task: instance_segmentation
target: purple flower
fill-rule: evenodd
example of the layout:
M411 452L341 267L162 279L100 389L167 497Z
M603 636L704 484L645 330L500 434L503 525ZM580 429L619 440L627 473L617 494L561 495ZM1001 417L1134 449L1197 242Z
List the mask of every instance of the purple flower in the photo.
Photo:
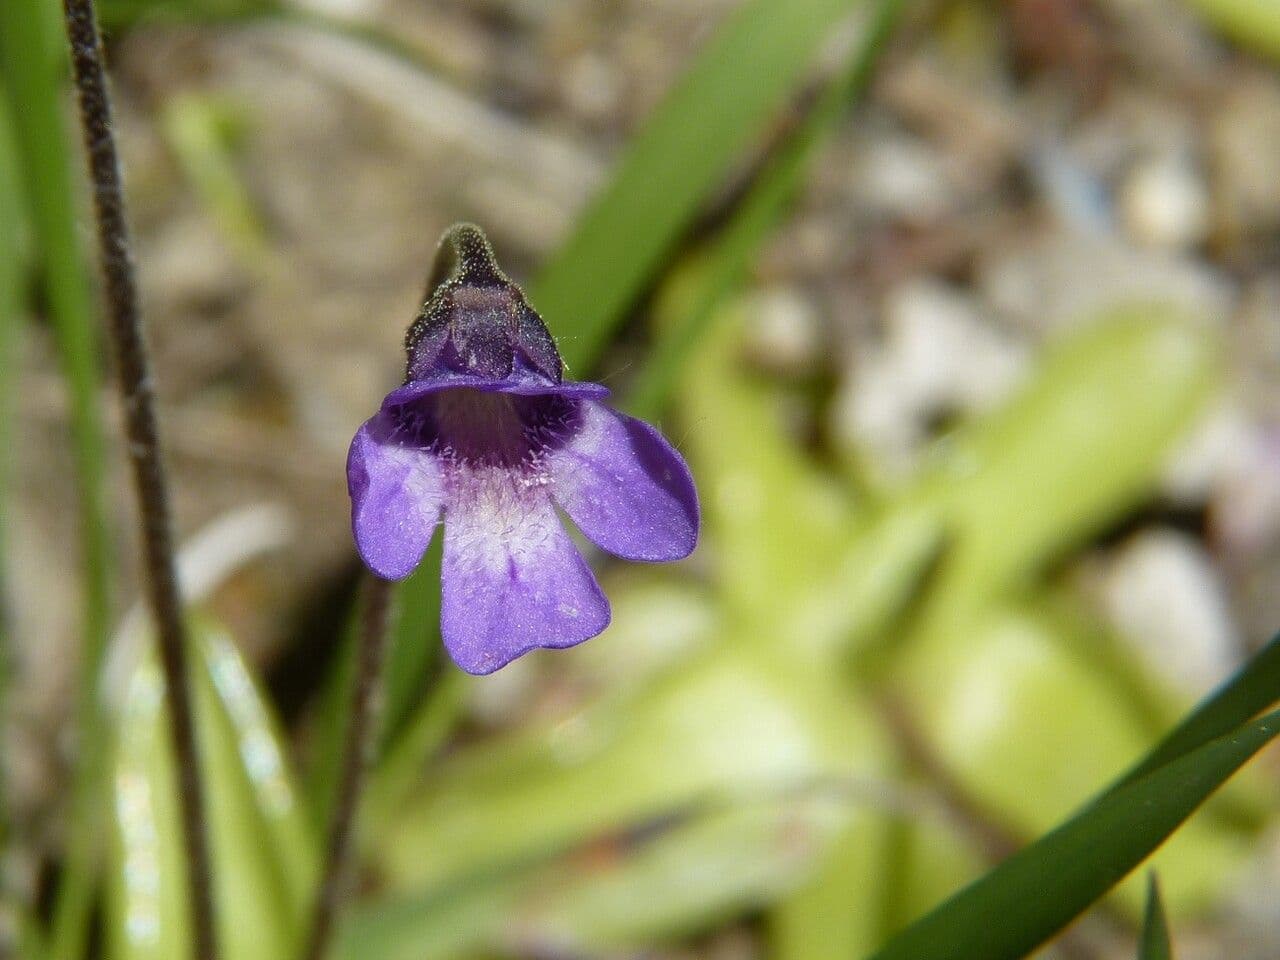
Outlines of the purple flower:
M599 633L610 621L609 605L588 566L562 526L558 506L594 544L624 559L654 562L682 559L694 549L700 524L697 496L686 462L653 427L609 409L603 402L609 391L599 384L563 381L562 361L546 326L496 264L480 229L463 223L445 233L440 255L453 257L453 271L436 286L406 336L407 379L357 431L347 460L354 535L362 559L375 574L390 581L405 578L417 567L439 523L444 525L441 626L445 646L465 671L486 675L536 647L570 647Z

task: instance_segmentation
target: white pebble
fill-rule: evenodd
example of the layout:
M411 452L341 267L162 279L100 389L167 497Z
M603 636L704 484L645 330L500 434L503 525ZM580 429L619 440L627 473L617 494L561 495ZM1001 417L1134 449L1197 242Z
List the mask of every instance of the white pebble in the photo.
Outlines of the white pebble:
M991 407L1008 394L1026 371L1026 349L984 321L971 299L935 279L912 279L891 292L885 302L885 336L883 342L860 352L833 409L835 435L870 454L888 476L902 477L910 469L938 413L973 412Z
M1210 200L1204 183L1198 172L1188 160L1176 157L1160 157L1140 165L1131 172L1123 185L1120 206L1125 229L1134 239L1148 246L1172 250L1185 250L1205 241L1210 229Z
M1113 624L1141 653L1148 664L1182 689L1194 694L1213 688L1233 670L1238 660L1239 638L1231 618L1225 589L1208 555L1196 539L1177 531L1156 529L1136 535L1114 557L1103 587L1103 603Z
M750 298L746 305L747 327L746 346L751 359L760 365L779 372L793 374L806 372L816 359L819 349L818 321L812 304L795 289L781 287L764 291Z

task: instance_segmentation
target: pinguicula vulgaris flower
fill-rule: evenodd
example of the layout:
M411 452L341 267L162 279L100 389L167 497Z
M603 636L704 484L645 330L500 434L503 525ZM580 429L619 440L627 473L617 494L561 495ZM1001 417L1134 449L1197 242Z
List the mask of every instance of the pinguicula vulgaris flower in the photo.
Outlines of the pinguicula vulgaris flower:
M445 232L440 253L453 259L453 270L433 289L406 336L406 382L386 396L378 412L361 426L351 446L347 467L354 535L360 555L375 575L388 580L404 579L418 566L439 524L444 527L441 625L444 642L453 659L468 673L488 674L536 647L569 647L598 634L610 621L609 603L560 520L558 506L596 546L628 560L657 562L681 559L694 549L699 529L699 506L692 477L682 457L652 426L614 411L603 402L609 391L599 384L563 380L563 363L548 329L517 287L499 268L480 229L462 223Z

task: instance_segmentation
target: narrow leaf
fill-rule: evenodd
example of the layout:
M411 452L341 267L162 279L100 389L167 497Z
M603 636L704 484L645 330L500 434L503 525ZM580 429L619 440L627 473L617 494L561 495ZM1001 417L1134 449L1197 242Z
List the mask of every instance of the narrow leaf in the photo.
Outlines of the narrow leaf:
M384 749L389 748L414 721L416 711L433 712L432 701L435 695L428 682L432 670L442 654L440 641L440 566L443 537L438 534L421 564L400 590L391 628L383 741Z
M7 602L5 568L8 495L11 476L13 404L16 391L21 328L26 310L22 295L25 261L22 241L25 230L15 137L8 99L0 88L0 639L9 635L2 627L7 623ZM0 650L0 707L3 703L7 651ZM0 821L4 820L4 811L0 808Z
M844 700L838 676L830 671L816 675L756 655L759 647L724 643L662 675L642 690L597 702L565 721L550 721L459 750L437 769L426 789L411 797L379 831L374 853L388 890L441 888L492 869L556 852L610 830L649 822L718 796L787 789L826 777L877 774L887 750L868 710Z
M395 754L400 771L418 764L424 756L400 741L425 725L433 727L439 724L438 737L446 737L456 711L438 712L436 684L431 683L431 671L441 655L439 625L441 537L435 537L418 569L398 587L388 642L388 663L384 678L383 727L379 755ZM349 707L358 617L348 617L337 664L330 671L320 695L315 728L315 744L308 772L307 791L316 824L327 822L330 805L335 795ZM434 737L414 740L430 753ZM455 696L445 691L447 701ZM381 776L375 769L375 781Z
M707 541L720 544L720 584L728 613L756 626L761 638L786 628L789 611L797 597L807 596L816 582L826 582L826 574L847 549L854 528L846 494L833 480L816 469L785 433L772 394L760 381L745 375L737 363L737 309L719 310L715 329L690 363L686 386L681 395L683 416L695 426L682 443L699 483L705 508Z
M1267 645L1214 693L1203 701L1142 760L1115 785L1114 789L1140 778L1159 767L1236 728L1273 704L1280 695L1280 634L1276 635Z
M28 216L34 231L45 275L45 291L71 404L72 430L81 516L85 578L85 635L90 646L85 659L94 667L106 633L109 553L102 487L104 465L103 432L98 409L99 374L95 312L90 294L88 269L79 244L79 224L72 170L78 169L78 158L71 153L63 121L59 85L63 62L59 35L50 33L49 5L39 0L8 0L0 5L0 68L11 102L22 106L13 112L21 168L28 201Z
M703 204L792 91L834 24L852 8L851 0L750 0L717 34L629 146L608 186L597 196L563 247L530 289L530 298L559 336L562 353L571 369L587 367L596 359L600 347Z
M227 129L232 118L228 110L214 98L204 95L180 94L167 101L161 113L161 128L174 155L197 195L209 210L223 234L243 263L258 272L269 262L273 253L259 216L236 166Z
M315 879L315 846L266 707L231 642L216 629L204 624L198 632L196 692L202 763L210 790L209 813L221 938L228 955L243 960L275 960L295 951L302 917ZM122 714L114 771L117 854L109 888L111 956L127 960L163 960L189 953L188 907L183 888L183 836L179 825L165 715L163 680L153 661L147 660L136 669Z
M55 4L39 0L5 0L0 3L0 73L12 103L18 155L38 259L43 267L44 291L69 401L71 443L79 512L82 613L77 712L80 752L71 799L67 851L54 901L50 955L57 960L77 960L82 955L90 921L94 876L101 847L100 831L105 727L98 698L98 676L108 630L111 551L104 492L105 456L100 409L96 315L90 294L89 275L79 243L79 227L72 170L80 168L78 157L71 153L64 125L60 88L65 56Z
M903 932L873 956L875 960L947 960L960 956L970 960L1016 960L1049 939L1154 851L1206 799L1240 767L1280 731L1280 712L1275 712L1198 747L1166 765L1103 796L1061 826L1013 856Z
M25 229L14 132L8 99L0 88L0 717L8 716L14 653L11 603L7 541L12 464L15 406L21 342L20 331L27 311L22 294L25 267L23 243ZM17 928L16 940L33 960L44 956L31 906L21 898L17 885L0 880L0 916L8 916ZM12 842L13 823L8 805L0 802L0 851ZM0 796L8 796L6 765L0 762Z
M1138 960L1171 960L1172 953L1170 939L1156 876L1153 872L1149 880L1148 895L1143 924Z
M771 160L714 244L715 248L690 305L678 322L664 329L648 358L629 396L627 406L637 417L652 419L658 415L686 360L726 294L740 281L754 255L797 192L813 155L826 141L841 117L862 95L902 9L904 0L879 0L845 73L834 80L801 126Z

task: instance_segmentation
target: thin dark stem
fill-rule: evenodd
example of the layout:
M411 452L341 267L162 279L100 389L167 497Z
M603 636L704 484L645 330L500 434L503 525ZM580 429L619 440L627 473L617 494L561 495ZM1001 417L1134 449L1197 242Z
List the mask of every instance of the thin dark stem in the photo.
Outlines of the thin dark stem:
M166 684L180 810L186 845L186 863L191 905L193 954L199 960L213 960L217 956L210 857L206 831L205 805L188 665L188 640L176 570L168 493L156 415L148 352L143 334L118 157L114 138L101 41L92 0L64 0L65 20L94 197L99 243L109 311L109 336L113 346L124 415L125 432L141 523L146 587L157 633L160 658Z
M388 625L393 590L392 583L370 576L365 590L354 677L337 796L327 839L325 859L310 929L301 960L322 960L329 942L341 901L347 890L357 829L356 817L359 799L377 741L383 696L382 671L387 643Z

